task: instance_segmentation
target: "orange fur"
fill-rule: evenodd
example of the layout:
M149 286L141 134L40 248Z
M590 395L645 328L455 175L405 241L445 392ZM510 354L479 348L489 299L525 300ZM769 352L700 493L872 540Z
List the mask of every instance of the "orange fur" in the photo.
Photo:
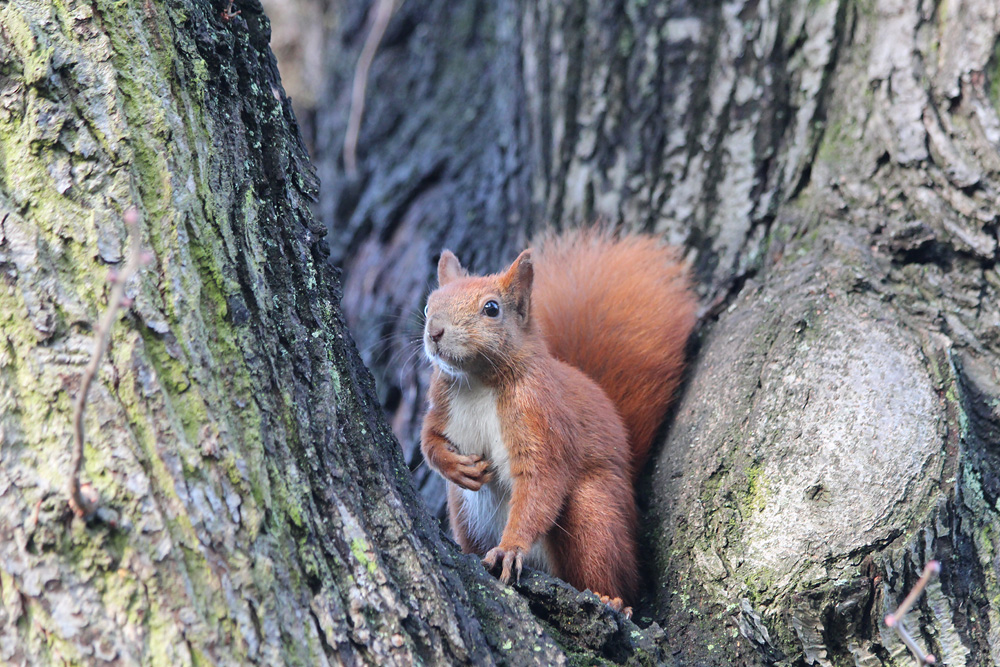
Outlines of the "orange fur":
M696 321L696 304L685 265L679 262L677 250L650 236L633 235L614 240L606 232L585 230L543 240L536 251L533 305L552 355L584 371L602 387L619 411L628 428L632 453L632 476L635 480L646 460L654 438L681 379L686 343Z
M680 377L685 342L694 322L694 303L685 270L672 251L647 236L615 240L602 233L579 232L547 239L535 251L525 251L504 273L470 278L452 253L444 251L439 264L439 288L429 296L424 338L425 350L436 366L420 443L427 462L449 481L448 506L452 529L463 551L480 554L488 568L500 563L504 582L527 560L539 563L577 587L601 592L614 607L635 599L639 581L636 547L637 517L632 485Z

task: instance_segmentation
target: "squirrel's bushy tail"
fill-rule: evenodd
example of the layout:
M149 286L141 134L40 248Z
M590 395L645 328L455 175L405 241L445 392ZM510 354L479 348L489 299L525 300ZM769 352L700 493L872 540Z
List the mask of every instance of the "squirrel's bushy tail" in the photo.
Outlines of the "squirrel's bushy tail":
M686 343L696 321L696 300L691 288L687 268L681 261L677 251L651 236L627 235L617 238L603 230L581 230L545 238L535 244L532 307L553 356L582 370L600 385L615 405L629 430L633 479L639 473L682 375Z

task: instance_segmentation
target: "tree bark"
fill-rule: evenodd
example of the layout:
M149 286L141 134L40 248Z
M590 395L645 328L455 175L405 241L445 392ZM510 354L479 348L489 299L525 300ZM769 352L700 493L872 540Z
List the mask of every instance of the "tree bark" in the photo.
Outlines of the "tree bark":
M808 2L480 2L409 2L399 7L371 70L357 181L344 176L339 160L354 61L366 34L367 2L350 2L329 44L333 57L315 162L324 185L317 211L331 230L332 259L345 269L344 310L425 497L440 510L441 488L419 463L416 431L423 405L424 371L409 361L407 340L420 334L418 311L431 283L436 252L447 246L479 271L502 267L536 231L603 219L627 229L652 231L685 246L701 286L707 316L693 348L690 375L665 441L639 493L647 512L650 597L638 614L663 625L677 664L908 665L912 660L897 637L882 624L932 557L944 567L908 620L920 643L948 665L1000 663L999 564L1000 327L997 196L1000 183L1000 18L996 3Z
M596 601L550 579L529 576L520 586L539 614L447 541L418 498L339 310L339 287L320 225L309 210L317 185L268 46L269 24L255 0L230 3L205 1L56 3L15 0L0 7L3 68L0 74L0 440L0 659L3 664L564 664L568 655L652 664L662 660L662 633L641 633ZM107 295L106 273L127 259L123 211L134 204L140 211L139 235L152 260L126 288L132 302L112 330L112 344L88 397L84 477L101 497L95 520L74 519L64 492L70 461L72 405Z

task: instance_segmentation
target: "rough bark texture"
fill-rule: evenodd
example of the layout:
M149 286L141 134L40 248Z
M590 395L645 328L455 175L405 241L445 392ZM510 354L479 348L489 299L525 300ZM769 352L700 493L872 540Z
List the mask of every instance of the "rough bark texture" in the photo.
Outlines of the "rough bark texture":
M906 649L880 622L911 586L926 559L939 558L945 569L909 620L920 641L949 666L1000 663L999 561L1000 293L997 204L1000 185L1000 11L992 0L946 3L879 1L669 3L636 1L443 2L408 0L394 19L372 70L358 182L346 180L338 164L352 65L365 35L366 2L350 2L330 44L332 69L316 158L323 185L318 211L332 232L333 259L345 267L344 307L412 467L418 467L416 428L422 409L423 374L409 359L437 251L447 246L478 270L497 269L537 230L603 218L627 228L654 231L686 246L712 313L696 342L688 384L661 452L640 492L648 512L651 597L640 615L661 622L679 664L908 665ZM422 466L415 477L433 506L440 508L440 489Z
M321 226L308 209L317 187L268 46L269 24L254 0L237 2L238 17L221 16L229 2L22 2L0 4L0 544L0 661L4 664L439 664L448 662L562 664L574 655L651 664L662 661L662 633L641 633L597 602L550 579L527 578L516 596L448 542L419 500L339 311L338 287ZM72 519L63 490L70 457L72 400L91 352L92 329L105 305L108 269L121 263L127 246L121 212L134 204L140 209L142 244L155 258L127 288L134 301L117 324L86 411L86 478L103 498L96 521Z
M845 4L837 10L831 40L836 58L822 112L825 128L804 187L779 210L762 268L706 336L692 379L654 476L659 609L675 644L691 661L720 660L804 661L808 664L909 664L908 652L880 621L898 602L928 559L941 559L945 570L910 621L924 644L946 665L986 665L999 660L996 551L999 540L993 473L1000 419L997 252L998 123L996 50L1000 24L995 3L911 7L884 1L873 6Z

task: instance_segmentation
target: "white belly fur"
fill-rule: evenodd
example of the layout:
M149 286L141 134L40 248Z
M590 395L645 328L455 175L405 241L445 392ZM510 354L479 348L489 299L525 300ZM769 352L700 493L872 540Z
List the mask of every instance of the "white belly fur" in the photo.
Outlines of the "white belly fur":
M461 490L462 510L470 535L475 542L491 547L499 544L508 517L511 480L509 454L503 440L494 390L470 379L469 383L458 383L449 394L449 420L445 435L461 454L481 456L492 461L493 479L478 491ZM529 567L549 571L548 559L540 542L534 544L525 562Z

